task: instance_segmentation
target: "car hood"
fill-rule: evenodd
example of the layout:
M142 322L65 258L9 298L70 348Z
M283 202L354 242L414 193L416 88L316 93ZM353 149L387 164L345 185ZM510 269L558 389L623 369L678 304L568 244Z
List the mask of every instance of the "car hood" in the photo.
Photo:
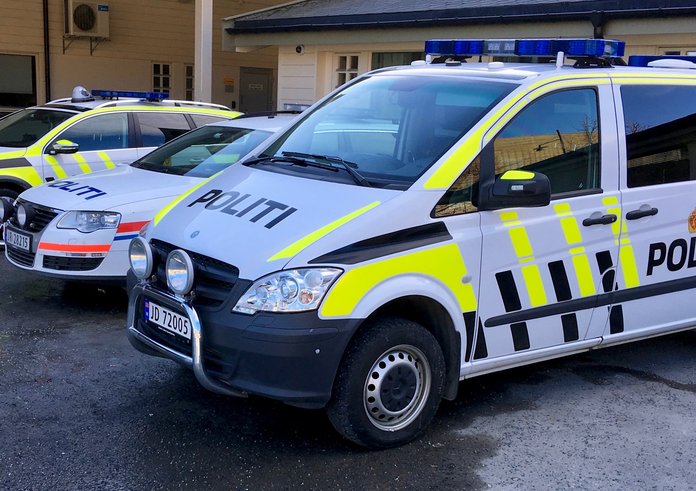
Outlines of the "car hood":
M148 232L148 239L157 239L187 250L217 259L238 267L242 278L253 279L284 268L290 260L304 250L318 243L349 222L353 226L362 220L372 220L376 217L368 212L391 200L402 192L284 175L240 165L229 169L181 198L176 206L166 208L156 216Z
M171 199L182 193L202 179L149 171L129 166L120 166L114 169L62 179L29 189L21 194L21 198L34 203L61 210L85 210L90 211L113 210L134 203L147 200Z

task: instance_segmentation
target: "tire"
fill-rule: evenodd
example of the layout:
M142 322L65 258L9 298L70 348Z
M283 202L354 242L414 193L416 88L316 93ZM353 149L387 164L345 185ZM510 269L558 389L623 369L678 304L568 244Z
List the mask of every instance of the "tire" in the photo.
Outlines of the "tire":
M0 199L4 198L9 199L13 202L20 194L16 191L8 188L4 188L0 187ZM0 248L4 248L5 244L4 239L4 225L0 222Z
M404 444L418 437L426 428L438 409L443 392L445 377L445 363L441 348L432 334L415 322L397 318L382 318L375 321L349 345L337 375L332 397L326 409L328 417L336 430L350 441L369 448L388 448Z

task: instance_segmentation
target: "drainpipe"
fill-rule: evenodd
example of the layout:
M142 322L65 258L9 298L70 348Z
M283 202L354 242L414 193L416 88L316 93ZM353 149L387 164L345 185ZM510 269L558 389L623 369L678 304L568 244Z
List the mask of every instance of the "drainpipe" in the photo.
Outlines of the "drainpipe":
M44 77L46 101L47 102L51 100L51 90L50 67L49 35L48 6L48 0L43 0L43 23L44 45Z

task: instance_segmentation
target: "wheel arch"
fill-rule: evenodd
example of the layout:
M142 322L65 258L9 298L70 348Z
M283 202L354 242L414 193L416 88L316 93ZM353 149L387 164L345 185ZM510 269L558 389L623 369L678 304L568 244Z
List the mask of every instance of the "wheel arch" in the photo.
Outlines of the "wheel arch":
M31 185L25 181L21 179L15 177L9 176L0 176L0 189L4 188L12 190L20 194L31 187Z

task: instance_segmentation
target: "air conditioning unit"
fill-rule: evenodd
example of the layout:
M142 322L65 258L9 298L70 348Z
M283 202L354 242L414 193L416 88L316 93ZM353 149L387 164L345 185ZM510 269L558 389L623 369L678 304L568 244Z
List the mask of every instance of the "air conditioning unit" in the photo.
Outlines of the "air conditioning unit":
M109 2L102 1L64 0L64 6L65 34L72 36L103 38L109 38Z

